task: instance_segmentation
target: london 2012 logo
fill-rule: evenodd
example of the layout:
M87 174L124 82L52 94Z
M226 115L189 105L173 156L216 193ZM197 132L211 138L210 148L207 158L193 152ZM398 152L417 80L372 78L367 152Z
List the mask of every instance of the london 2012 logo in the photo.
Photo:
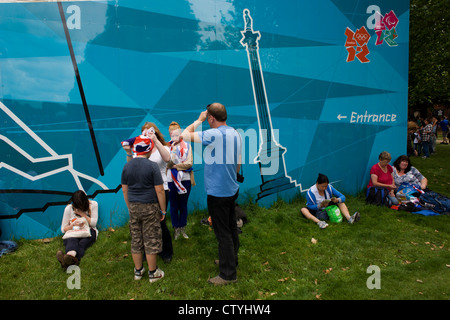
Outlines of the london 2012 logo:
M373 13L367 20L367 27L370 29L374 29L376 36L375 45L378 46L383 44L384 42L391 47L399 46L395 40L398 36L396 29L399 22L399 20L394 11L392 10L384 15L380 14L381 10L378 6L372 5L367 8L367 13ZM370 53L370 50L368 46L369 42L372 37L365 26L363 26L355 31L347 27L345 33L346 38L345 46L348 53L346 62L351 62L357 59L362 63L367 63L371 60L367 57Z

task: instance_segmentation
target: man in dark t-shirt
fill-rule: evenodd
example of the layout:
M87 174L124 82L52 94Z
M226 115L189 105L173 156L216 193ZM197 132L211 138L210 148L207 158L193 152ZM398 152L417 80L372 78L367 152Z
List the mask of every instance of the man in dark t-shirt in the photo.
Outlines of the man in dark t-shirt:
M145 252L149 270L149 281L154 282L164 277L164 272L157 267L157 255L162 249L162 235L160 223L165 217L166 211L165 190L164 192L163 182L159 167L156 163L149 160L153 144L152 140L142 135L140 149L136 153L136 157L126 163L122 171L121 182L125 201L129 211L130 219L129 223L131 236L131 250L133 261L135 266L134 275L134 280L140 280L145 270L143 264L142 254Z

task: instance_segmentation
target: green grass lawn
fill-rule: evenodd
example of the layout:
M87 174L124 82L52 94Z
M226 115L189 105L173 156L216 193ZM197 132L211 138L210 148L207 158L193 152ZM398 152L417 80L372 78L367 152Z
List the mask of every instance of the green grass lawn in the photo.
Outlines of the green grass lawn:
M222 287L215 287L207 283L207 278L218 275L218 268L213 262L217 257L217 243L213 231L208 227L200 224L200 220L208 215L206 211L197 211L189 215L187 231L191 239L174 241L174 260L168 264L158 259L159 267L167 274L163 280L150 284L145 277L140 281L133 281L133 263L131 258L128 226L100 232L98 240L86 253L80 266L80 289L68 289L72 274L63 272L55 257L57 250L64 250L61 237L47 241L37 240L18 240L19 248L14 252L0 257L0 299L75 300L85 299L96 300L273 300L448 300L450 293L450 216L426 216L366 205L363 195L348 197L346 202L351 213L358 210L361 214L361 221L354 225L346 223L334 224L323 230L301 216L300 209L305 203L304 199L296 199L291 203L277 202L270 208L261 208L253 203L243 204L249 221L242 229L237 283ZM450 154L450 146L438 145L437 154L428 159L412 158L413 163L429 180L429 187L433 190L450 196L450 175L448 161ZM378 267L380 288L369 289L367 284L377 283L371 280L376 274L367 270L372 265Z

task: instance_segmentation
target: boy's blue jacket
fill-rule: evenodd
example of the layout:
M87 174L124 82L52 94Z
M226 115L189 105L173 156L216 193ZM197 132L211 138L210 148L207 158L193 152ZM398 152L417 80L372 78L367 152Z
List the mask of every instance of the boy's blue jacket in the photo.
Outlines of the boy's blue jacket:
M307 198L307 202L306 205L308 209L315 210L319 210L318 205L321 203L317 203L316 199L319 195L318 190L316 184L315 184L308 190L306 198ZM345 196L337 190L330 184L329 183L325 191L325 199L331 199L333 196L340 199L340 202L345 202Z

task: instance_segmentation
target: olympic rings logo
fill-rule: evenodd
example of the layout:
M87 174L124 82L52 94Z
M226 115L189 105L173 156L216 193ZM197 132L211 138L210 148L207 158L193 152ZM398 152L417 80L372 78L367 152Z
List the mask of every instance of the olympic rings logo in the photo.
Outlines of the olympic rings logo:
M358 42L364 42L368 40L369 39L369 35L368 34L355 33L355 35L354 36L357 41L358 39Z

